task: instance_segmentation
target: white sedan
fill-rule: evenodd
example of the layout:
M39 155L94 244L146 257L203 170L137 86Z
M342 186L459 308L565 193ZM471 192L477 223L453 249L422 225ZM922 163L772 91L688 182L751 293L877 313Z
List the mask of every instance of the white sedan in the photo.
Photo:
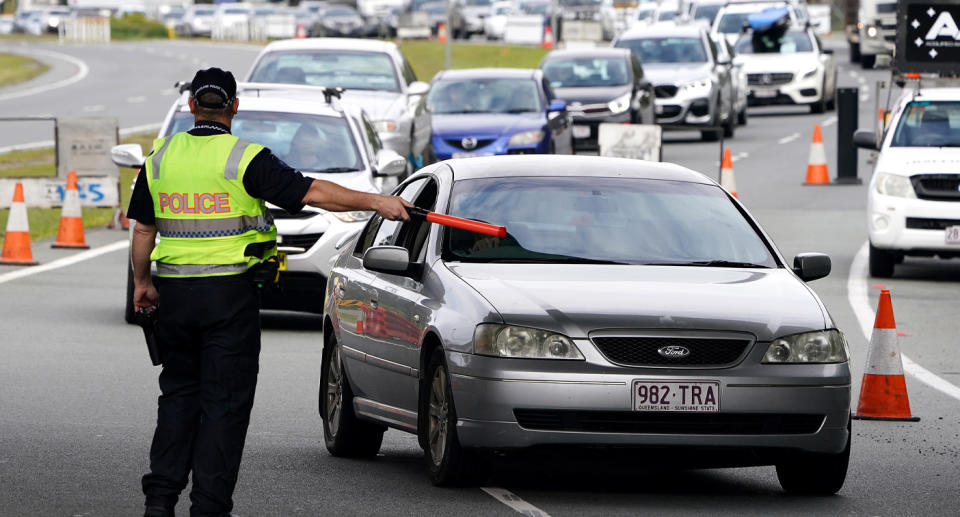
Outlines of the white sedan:
M742 64L746 73L749 88L748 105L775 105L784 104L809 105L812 112L819 113L834 109L836 101L837 69L832 50L824 49L821 41L811 28L789 30L778 39L771 39L764 36L756 37L750 32L744 33L736 43L737 62Z

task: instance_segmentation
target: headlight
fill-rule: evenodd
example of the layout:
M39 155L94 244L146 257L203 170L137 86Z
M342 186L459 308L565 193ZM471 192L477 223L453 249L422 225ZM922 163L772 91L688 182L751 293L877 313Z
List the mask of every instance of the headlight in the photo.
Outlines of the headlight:
M814 76L817 72L819 68L815 66L799 75L804 79Z
M632 96L632 92L629 92L613 100L608 103L608 107L613 114L617 114L622 113L626 111L630 108L630 104Z
M767 364L772 363L842 363L847 361L849 356L845 340L841 332L837 330L828 330L791 335L776 339L770 344L762 362Z
M680 86L680 92L687 95L699 94L704 95L708 94L711 86L711 79L704 79L687 83Z
M916 198L912 183L908 177L883 173L879 173L876 183L876 189L878 193L891 196L906 198Z
M545 134L543 130L533 130L514 134L509 140L508 145L530 145L538 143L544 138Z
M866 35L871 38L873 38L877 36L878 35L878 31L877 27L873 26L868 26L866 30Z
M380 133L383 132L392 132L396 131L397 127L397 122L393 120L378 120L371 122L376 132Z
M365 221L371 218L373 212L365 211L353 211L349 212L329 212L343 222L354 222Z
M547 359L562 359L583 360L584 358L572 340L564 335L537 329L507 325L495 324L481 324L476 327L474 337L474 354L501 357Z

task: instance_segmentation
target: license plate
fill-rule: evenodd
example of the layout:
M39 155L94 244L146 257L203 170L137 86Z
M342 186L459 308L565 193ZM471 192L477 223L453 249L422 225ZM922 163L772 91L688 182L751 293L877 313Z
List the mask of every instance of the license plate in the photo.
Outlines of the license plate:
M587 138L590 136L591 131L590 126L574 125L572 133L573 137L578 139Z
M287 268L287 257L286 253L282 252L278 252L277 256L278 264L278 271L285 271Z
M451 158L469 158L474 157L493 156L493 153L453 153Z
M945 242L948 244L960 244L960 226L950 226L946 228L945 235Z
M754 97L759 98L775 98L778 94L778 90L755 90L753 93Z
M662 381L634 380L632 398L634 411L681 412L718 412L720 404L720 391L719 382L713 381L706 382L684 381Z

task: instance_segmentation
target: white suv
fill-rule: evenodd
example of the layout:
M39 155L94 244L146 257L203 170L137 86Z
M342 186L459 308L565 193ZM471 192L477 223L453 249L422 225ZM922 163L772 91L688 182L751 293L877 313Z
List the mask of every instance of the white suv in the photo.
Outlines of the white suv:
M860 130L853 136L858 147L880 151L868 193L868 225L870 245L869 267L871 275L878 277L893 276L895 265L902 262L905 256L937 256L941 258L960 257L960 88L924 88L918 91L907 91L900 99L892 112L890 122L878 145L874 131Z
M394 151L384 148L366 114L357 107L340 103L334 98L325 103L324 88L240 83L238 87L239 109L231 127L232 135L267 146L277 156L309 177L331 181L348 188L370 192L382 192L396 185L395 177L386 182L384 177L401 175L406 169L406 159ZM370 216L369 212L330 212L307 206L301 212L292 215L280 208L267 204L278 230L278 249L287 255L287 268L281 274L278 289L265 289L262 294L262 307L268 309L321 312L326 279L343 243L363 226ZM189 93L184 91L170 108L157 137L192 129L194 120L187 104ZM321 134L323 161L309 162L293 153L293 141L299 138L317 138ZM111 155L119 166L138 167L143 163L142 149L136 143L114 147ZM128 290L125 313L128 322L132 321L132 272L128 267Z

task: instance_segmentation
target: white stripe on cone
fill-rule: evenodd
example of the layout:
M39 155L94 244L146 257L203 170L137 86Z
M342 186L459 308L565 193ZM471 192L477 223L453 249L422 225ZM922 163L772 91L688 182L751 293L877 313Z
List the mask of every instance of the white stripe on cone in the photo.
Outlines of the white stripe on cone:
M886 375L903 375L903 368L899 350L897 330L893 329L874 328L872 332L866 367L864 371L865 374Z
M732 194L735 194L737 191L734 173L733 169L725 168L721 170L721 179L720 183L721 187Z
M808 164L813 165L826 165L826 156L823 142L818 143L812 143L811 145Z
M9 232L29 232L27 213L27 209L24 202L15 202L11 204L6 231Z
M73 217L78 218L82 217L82 210L78 191L74 189L68 189L65 194L61 217Z

